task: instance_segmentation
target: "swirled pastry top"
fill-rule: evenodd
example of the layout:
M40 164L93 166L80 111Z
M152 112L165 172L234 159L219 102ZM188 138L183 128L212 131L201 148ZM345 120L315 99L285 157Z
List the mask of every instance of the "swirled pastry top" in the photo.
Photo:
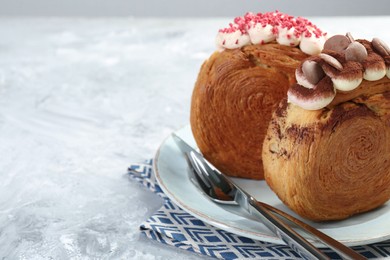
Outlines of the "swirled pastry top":
M369 89L365 87L364 81L376 81L385 80L385 75L390 80L390 48L381 40L375 37L372 41L362 40L354 40L350 33L345 35L336 35L328 39L325 43L322 53L304 60L296 70L296 77L297 83L290 87L287 94L289 102L299 106L304 109L309 110L316 110L321 109L331 104L335 104L352 99L363 94L373 94L385 91L379 87L376 89Z
M241 17L236 17L233 23L229 23L229 27L221 29L219 31L216 38L216 44L219 50L240 48L240 47L251 44L265 44L276 40L280 45L297 46L306 54L313 55L320 53L323 47L327 34L323 32L315 25L307 19L300 17L295 17L276 11L275 12L259 13L258 14L248 13Z

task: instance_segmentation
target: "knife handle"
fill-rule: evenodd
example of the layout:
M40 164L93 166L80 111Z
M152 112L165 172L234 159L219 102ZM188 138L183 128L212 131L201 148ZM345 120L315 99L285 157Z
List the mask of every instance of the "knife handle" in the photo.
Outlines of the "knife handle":
M284 221L282 219L271 213L272 212L277 214L292 222L306 232L316 237L327 246L328 246L344 257L342 259L365 259L365 258L351 249L345 246L314 228L287 214L271 206L261 202L259 202L254 198L251 195L248 202L254 212L262 221L265 225L290 247L298 253L305 259L331 259L303 237Z
M266 209L279 216L284 220L300 228L301 230L315 238L320 242L326 246L332 249L345 259L353 259L362 260L367 259L350 248L344 245L338 241L332 238L315 228L311 226L292 216L285 212L271 206L265 203L257 201L257 204L261 207Z
M248 201L254 212L257 216L261 218L262 222L263 223L284 242L301 256L305 259L317 259L324 260L330 258L327 256L312 244L305 239L288 225L274 215L254 198L251 195Z

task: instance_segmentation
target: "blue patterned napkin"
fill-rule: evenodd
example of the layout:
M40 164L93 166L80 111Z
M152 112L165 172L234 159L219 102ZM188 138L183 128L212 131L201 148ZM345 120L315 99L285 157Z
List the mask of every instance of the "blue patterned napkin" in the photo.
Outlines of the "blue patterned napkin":
M225 231L207 224L187 213L171 201L163 192L156 181L152 166L152 159L140 164L133 164L128 168L128 172L132 179L136 180L164 199L164 206L148 219L140 226L140 230L148 237L159 242L177 247L182 249L220 259L243 259L247 258L266 259L300 259L299 255L287 246L254 240ZM382 259L390 257L390 240L387 241L363 246L355 246L353 249L367 258L374 259ZM329 249L321 249L332 259L340 259L340 257Z

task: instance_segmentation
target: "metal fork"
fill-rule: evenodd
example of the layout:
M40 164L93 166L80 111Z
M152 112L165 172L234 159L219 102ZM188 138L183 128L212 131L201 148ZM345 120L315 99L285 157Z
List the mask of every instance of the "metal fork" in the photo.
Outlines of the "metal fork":
M326 246L331 248L345 259L366 259L351 249L307 224L282 211L275 208L265 203L257 201L256 199L242 189L214 167L199 153L190 146L174 133L173 138L186 157L190 168L193 172L197 184L196 186L212 200L217 203L239 206L251 215L260 219L264 225L272 231L289 246L298 253L305 259L330 259L328 257L291 227L293 225L305 233L313 237Z

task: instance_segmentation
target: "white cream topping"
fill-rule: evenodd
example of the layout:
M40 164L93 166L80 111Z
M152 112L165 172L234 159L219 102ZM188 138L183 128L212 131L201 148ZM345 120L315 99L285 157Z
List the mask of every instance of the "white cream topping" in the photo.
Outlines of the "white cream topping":
M364 70L363 78L366 80L370 81L374 81L378 80L382 78L386 75L386 69L374 69L366 68L365 72Z
M295 46L299 45L300 41L300 37L296 37L294 33L295 32L295 28L293 27L289 29L287 28L283 28L279 27L278 29L278 33L276 39L277 42L282 45L291 46Z
M266 43L271 42L276 39L276 35L272 32L273 28L274 27L268 24L264 26L259 23L255 23L257 24L253 24L248 30L248 32L252 44L262 44Z
M244 33L243 34L240 30L236 30L236 31L228 33L223 32L219 32L216 38L216 43L217 47L229 49L241 48L240 47L250 44L250 38L248 34Z
M316 110L324 108L332 102L336 94L334 96L326 97L319 97L311 99L301 99L297 96L292 93L293 92L288 91L287 95L288 99L288 102L297 105L306 110Z
M325 42L326 41L325 37L317 37L313 34L312 33L310 37L302 36L301 41L299 45L300 49L305 53L311 55L316 55L320 53L321 53L322 50Z
M364 78L352 79L334 78L332 78L332 81L334 86L337 90L344 91L351 91L357 88L361 83L363 79Z
M317 54L322 50L326 37L326 33L322 33L318 28L309 21L301 17L295 18L277 11L261 14L263 13L256 14L248 13L243 17L238 17L234 19L234 23L231 23L228 28L221 29L217 35L217 48L221 50L237 48L250 44L262 44L274 41L275 39L280 45L295 46L300 46L303 52L310 55Z

